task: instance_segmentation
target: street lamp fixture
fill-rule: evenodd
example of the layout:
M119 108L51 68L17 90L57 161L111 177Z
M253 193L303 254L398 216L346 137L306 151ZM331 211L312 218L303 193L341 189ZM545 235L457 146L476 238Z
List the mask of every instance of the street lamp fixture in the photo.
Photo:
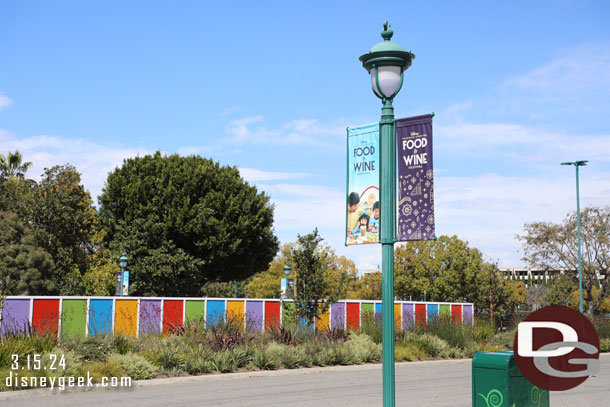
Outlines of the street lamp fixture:
M569 162L562 162L561 165L574 165L576 172L576 187L577 209L577 225L578 247L579 278L579 302L580 312L583 313L583 301L582 278L582 265L581 242L581 233L580 216L579 193L579 166L586 166L589 160L579 160L581 161Z
M289 275L291 271L291 267L287 265L283 268L286 278L288 278Z
M382 112L380 124L380 240L382 248L382 317L383 407L391 407L395 406L394 327L394 308L393 304L394 294L394 244L396 240L395 220L396 212L396 137L394 114L392 101L402 87L404 71L409 68L415 56L397 44L390 41L394 32L385 20L381 34L383 41L372 47L369 52L359 58L365 68L370 75L373 92L382 100Z

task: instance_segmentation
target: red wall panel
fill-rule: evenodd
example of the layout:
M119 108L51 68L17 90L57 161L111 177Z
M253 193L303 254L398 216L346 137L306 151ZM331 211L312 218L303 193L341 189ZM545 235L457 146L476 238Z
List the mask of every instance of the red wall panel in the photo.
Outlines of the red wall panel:
M59 323L59 299L33 299L32 324L36 332L43 333L50 333L57 336Z
M281 303L277 302L265 301L265 330L276 327L279 328L280 324L280 304Z
M457 322L461 322L462 318L462 306L460 305L451 305L451 309L452 317L453 321Z
M347 303L347 307L346 311L347 317L347 330L358 330L360 323L360 303Z
M422 326L426 325L426 316L427 318L426 309L426 304L415 304L415 318L416 326Z
M170 328L182 326L183 324L183 300L165 300L163 306L163 330L164 334L169 334Z

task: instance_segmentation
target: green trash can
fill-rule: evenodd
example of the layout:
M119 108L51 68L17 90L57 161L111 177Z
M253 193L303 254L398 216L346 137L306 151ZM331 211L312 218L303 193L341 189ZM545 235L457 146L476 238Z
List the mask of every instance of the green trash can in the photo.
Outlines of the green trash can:
M488 352L477 352L474 356L472 363L472 407L550 407L549 392L531 384L521 373L516 364L512 351L501 351L496 353Z

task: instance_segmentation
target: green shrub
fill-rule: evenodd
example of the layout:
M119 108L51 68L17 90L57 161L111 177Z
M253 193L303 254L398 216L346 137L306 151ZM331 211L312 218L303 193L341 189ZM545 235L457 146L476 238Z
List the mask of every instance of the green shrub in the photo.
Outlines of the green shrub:
M161 366L164 372L172 370L176 370L184 371L184 359L182 355L178 353L174 350L168 348L163 350L159 355L158 362Z
M11 367L12 359L12 355L16 354L19 355L19 360L21 360L27 355L35 351L27 336L23 335L11 335L7 337L0 337L0 369Z
M256 348L254 354L253 359L253 363L258 369L265 370L276 370L280 364L278 359L265 348Z
M246 366L252 362L254 357L255 351L252 347L244 346L238 346L233 351L233 355L235 362L236 368L240 368Z
M485 341L491 338L496 332L495 326L487 320L476 319L473 331L473 339L476 341Z
M382 348L380 344L374 343L369 336L363 333L352 333L349 339L346 343L346 345L353 357L355 363L361 363L381 360Z
M134 339L129 336L121 335L115 335L112 340L112 349L120 354L124 355L131 352L132 354L135 350Z
M405 343L400 343L395 345L395 359L398 361L413 361L424 360L428 358L428 356L425 351L414 342L407 342Z
M361 316L361 322L360 333L363 333L369 336L375 343L380 344L382 343L382 320L380 316L370 312L364 312Z
M120 365L128 376L135 380L149 379L158 375L160 370L159 368L155 366L145 358L133 353L127 353L125 354L111 354L107 360L112 363L115 362Z
M455 323L450 315L444 315L436 318L425 326L416 328L416 332L424 333L425 332L432 334L444 340L454 347L464 348L473 340L473 328L460 322ZM485 331L484 336L489 332ZM491 331L491 335L493 335L493 331Z
M111 352L112 350L112 338L108 335L98 335L94 336L90 336L85 338L79 337L75 337L70 340L65 342L63 346L65 349L74 351L83 361L104 361Z
M96 361L92 361L79 365L77 369L77 376L87 377L87 373L89 373L93 379L94 382L99 382L102 377L121 377L126 376L126 372L120 363L115 360L111 361L107 360L98 360Z
M217 352L212 355L210 362L213 370L223 373L232 372L236 370L236 365L234 355L228 350L226 350L221 352Z
M600 339L610 339L610 323L607 319L597 318L593 318L592 322L595 328Z
M438 357L443 358L449 357L451 346L445 341L435 336L428 333L419 334L415 333L412 333L405 336L405 343L412 342L414 343L426 353L429 357L436 358Z

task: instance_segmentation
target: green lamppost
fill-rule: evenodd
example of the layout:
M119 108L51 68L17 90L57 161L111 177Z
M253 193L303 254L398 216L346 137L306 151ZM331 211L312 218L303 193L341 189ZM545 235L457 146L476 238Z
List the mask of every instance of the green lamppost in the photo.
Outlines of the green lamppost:
M580 312L583 313L583 301L582 278L582 267L581 244L581 234L580 217L579 194L579 166L586 166L587 160L579 160L581 161L569 162L564 162L560 165L574 165L576 170L576 187L577 209L577 225L578 253L579 275L579 290Z
M394 244L396 240L396 135L394 115L392 100L400 90L403 82L403 73L411 65L414 55L406 51L399 45L390 41L394 32L386 20L381 35L384 41L372 47L370 51L359 58L365 69L369 72L373 91L382 101L382 111L380 127L380 240L382 247L382 322L383 330L382 347L383 369L383 407L394 407L395 403L394 330L394 308L393 304L394 292Z

